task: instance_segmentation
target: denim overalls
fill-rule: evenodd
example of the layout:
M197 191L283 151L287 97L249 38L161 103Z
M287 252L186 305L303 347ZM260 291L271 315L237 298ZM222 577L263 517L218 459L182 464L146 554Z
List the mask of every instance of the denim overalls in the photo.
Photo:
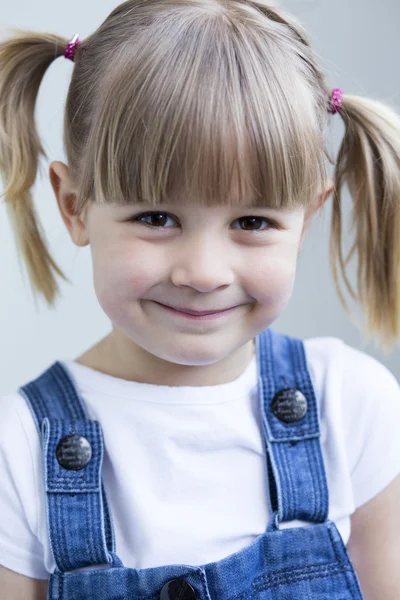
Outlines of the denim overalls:
M19 389L30 407L41 438L49 540L57 568L49 577L48 600L350 600L363 599L359 582L338 529L328 518L328 491L320 440L319 419L315 394L307 367L303 341L266 329L256 337L258 387L266 454L271 518L264 531L251 545L218 561L199 566L176 564L140 569L126 568L117 555L112 519L102 478L104 445L101 424L88 418L83 400L78 394L73 380L58 361L36 379ZM306 520L311 525L279 529L279 522ZM73 570L94 565L99 567L77 572Z

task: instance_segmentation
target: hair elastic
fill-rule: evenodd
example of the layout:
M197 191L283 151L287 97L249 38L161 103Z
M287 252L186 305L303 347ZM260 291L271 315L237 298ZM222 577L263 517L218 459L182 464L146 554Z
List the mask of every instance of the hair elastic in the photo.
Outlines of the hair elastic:
M77 46L80 42L79 37L79 33L77 33L71 40L68 44L65 50L64 55L65 58L69 59L74 62L74 58L75 50Z
M343 90L340 88L334 88L332 92L329 110L330 113L334 114L338 112L342 105L343 97Z

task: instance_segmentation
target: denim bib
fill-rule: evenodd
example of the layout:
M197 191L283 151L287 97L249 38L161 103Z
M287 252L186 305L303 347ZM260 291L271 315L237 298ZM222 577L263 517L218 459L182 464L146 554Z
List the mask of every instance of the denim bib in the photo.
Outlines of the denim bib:
M102 477L104 442L100 422L88 418L84 402L65 368L58 360L35 380L23 386L19 390L28 403L39 432L43 453L43 468L49 541L56 566L55 572L49 575L48 600L363 600L360 585L343 540L335 524L328 519L328 489L320 441L319 419L315 393L307 367L303 341L266 329L255 338L258 370L258 390L267 465L270 512L271 516L265 530L251 545L220 560L199 566L176 564L140 569L125 567L117 553L112 517ZM293 520L307 521L310 525L280 529L280 523ZM93 567L87 571L73 572L84 567Z

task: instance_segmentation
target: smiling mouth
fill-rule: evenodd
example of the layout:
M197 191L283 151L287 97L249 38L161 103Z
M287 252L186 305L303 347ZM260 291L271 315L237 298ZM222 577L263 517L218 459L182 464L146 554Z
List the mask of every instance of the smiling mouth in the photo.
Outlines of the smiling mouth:
M169 312L171 316L175 315L180 317L194 321L201 321L212 320L217 319L230 314L240 307L240 305L234 306L228 309L222 311L214 312L210 313L194 314L187 312L182 311L155 301L153 303L157 304L165 310Z
M216 314L230 310L236 307L237 306L234 306L218 310L206 311L195 311L190 309L184 308L179 308L173 307L169 305L164 304L162 305L178 312L181 312L195 316L203 316L212 314Z

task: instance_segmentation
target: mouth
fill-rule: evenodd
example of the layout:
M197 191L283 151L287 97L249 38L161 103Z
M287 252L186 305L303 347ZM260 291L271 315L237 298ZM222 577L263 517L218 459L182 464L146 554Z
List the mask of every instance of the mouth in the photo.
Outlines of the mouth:
M162 305L178 312L181 312L195 316L199 316L210 315L225 312L234 308L236 308L236 306L226 308L222 309L213 310L205 311L195 311L188 308L173 307L169 305Z
M201 312L189 311L189 309L176 309L167 305L156 302L154 302L172 314L194 320L210 320L221 316L228 315L241 305L239 305L218 311L206 312Z

